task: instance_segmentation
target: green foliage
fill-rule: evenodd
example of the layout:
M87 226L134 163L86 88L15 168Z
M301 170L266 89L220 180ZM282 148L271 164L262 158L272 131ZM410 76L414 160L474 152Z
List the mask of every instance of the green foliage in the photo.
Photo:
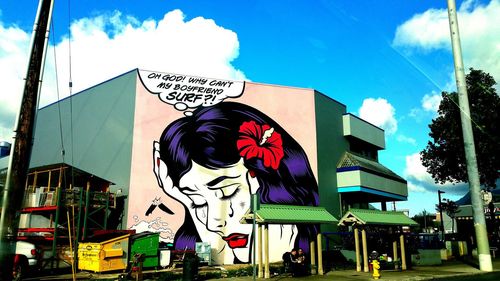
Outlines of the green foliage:
M457 203L449 199L444 199L442 203L441 201L441 204L436 204L436 211L439 212L442 210L442 212L446 213L450 218L454 219L457 213L461 211L458 210L459 207Z
M424 229L429 228L435 228L439 226L435 220L435 214L428 213L425 209L423 211L413 216L412 219L420 225L414 230L417 232L422 232Z
M500 99L494 87L496 83L492 76L480 70L471 69L466 78L477 160L481 184L494 189L496 181L499 177L500 163ZM430 131L429 135L432 139L421 153L422 163L438 184L447 182L458 183L468 181L463 139L460 117L460 109L458 103L458 94L454 92L450 93L442 92L442 100L439 107L438 116L429 124Z
M456 215L456 214L460 212L458 204L456 202L449 199L445 199L440 203L442 204L436 204L436 211L439 212L441 211L445 213L452 219L452 229L454 229L454 219Z

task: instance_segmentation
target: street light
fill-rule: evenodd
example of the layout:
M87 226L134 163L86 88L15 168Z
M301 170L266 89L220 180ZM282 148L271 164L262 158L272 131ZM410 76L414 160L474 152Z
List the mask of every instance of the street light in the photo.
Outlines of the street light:
M442 237L441 237L443 241L445 241L444 228L443 216L442 209L442 205L441 194L446 192L439 190L438 191L438 197L440 217L440 225L442 233Z

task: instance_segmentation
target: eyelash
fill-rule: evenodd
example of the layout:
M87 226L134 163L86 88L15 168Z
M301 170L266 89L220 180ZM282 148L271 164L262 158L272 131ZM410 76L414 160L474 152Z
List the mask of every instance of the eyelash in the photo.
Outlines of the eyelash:
M221 197L220 199L224 201L229 200L233 197L237 195L240 191L240 188L238 188L230 195ZM207 203L205 203L201 205L197 205L193 202L192 202L190 207L193 209L199 209L203 208L207 206Z
M230 199L240 192L240 188L238 187L233 193L227 196L223 196L219 199L224 200L228 200Z
M195 205L194 202L192 202L190 207L193 209L199 209L203 208L207 206L207 203L205 203L201 205Z

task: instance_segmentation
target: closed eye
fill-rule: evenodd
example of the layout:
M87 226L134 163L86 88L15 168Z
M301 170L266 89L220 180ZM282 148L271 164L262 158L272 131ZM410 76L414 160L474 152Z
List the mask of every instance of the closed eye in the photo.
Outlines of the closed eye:
M210 189L214 189L213 187L220 183L221 182L227 179L235 179L240 177L240 175L232 177L230 176L220 176L209 182L205 185ZM219 189L220 187L216 188Z
M191 200L192 201L191 206L193 208L201 208L207 205L207 203L204 197L200 195L196 194L194 195L188 195L188 196Z
M220 190L222 191L222 196L219 198L222 200L227 200L235 196L240 190L240 185L237 183L229 185L228 185L221 188Z
M221 200L228 200L235 196L236 196L236 195L240 190L241 189L236 189L232 194L225 196L222 197Z
M192 210L193 209L198 209L205 208L207 205L207 203L202 204L200 205L196 205L193 201L190 206Z

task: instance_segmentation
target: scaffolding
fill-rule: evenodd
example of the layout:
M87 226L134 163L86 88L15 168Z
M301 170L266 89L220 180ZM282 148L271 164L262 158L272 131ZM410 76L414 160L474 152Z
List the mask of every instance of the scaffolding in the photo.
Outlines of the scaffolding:
M70 265L72 260L76 257L74 249L69 250L70 241L76 250L78 242L84 241L96 231L107 229L110 209L115 207L116 199L113 193L109 193L109 188L112 183L86 172L64 164L60 164L55 166L32 169L28 175L25 187L25 195L23 206L20 211L20 221L17 240L24 240L36 243L44 251L41 265L41 269L65 267L63 264Z

